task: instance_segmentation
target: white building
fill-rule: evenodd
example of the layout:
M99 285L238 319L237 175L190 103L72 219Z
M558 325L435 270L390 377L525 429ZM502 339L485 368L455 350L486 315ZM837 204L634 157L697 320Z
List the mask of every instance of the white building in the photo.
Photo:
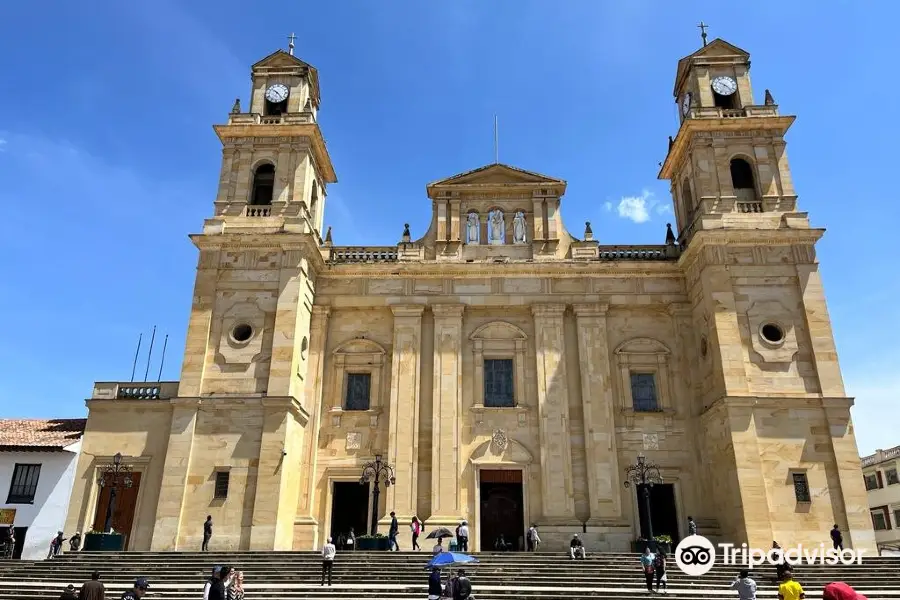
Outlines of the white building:
M10 524L14 525L17 539L15 557L30 560L46 558L51 540L64 526L86 419L21 420L0 420L0 510L0 529L5 529Z
M900 445L886 450L877 450L875 454L860 458L868 497L869 505L878 547L882 554L900 554L900 477L897 472L900 467Z

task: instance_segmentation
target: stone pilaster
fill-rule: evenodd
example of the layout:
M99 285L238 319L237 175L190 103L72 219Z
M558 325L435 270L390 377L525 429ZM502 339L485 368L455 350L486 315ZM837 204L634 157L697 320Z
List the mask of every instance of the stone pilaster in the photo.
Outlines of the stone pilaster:
M250 550L291 550L293 545L293 531L301 479L302 450L304 446L304 429L308 422L308 416L295 399L290 397L262 398L263 412L263 425L258 464L255 500L253 505Z
M194 436L200 400L196 398L172 399L173 408L170 432L165 456L165 460L150 550L155 551L178 551L178 542L193 446Z
M564 319L565 304L535 304L532 308L534 318L537 376L537 390L541 453L540 461L541 469L543 522L551 525L571 523L575 518L568 408L568 390L565 358Z
M606 316L608 304L575 304L573 308L576 316L584 418L584 429L590 514L591 524L621 520L622 513L614 418L614 404L610 366L612 360L609 351Z
M302 388L293 385L297 362L299 361L299 344L308 325L308 308L304 304L304 294L308 285L307 276L303 269L307 267L306 259L302 259L300 267L282 268L280 272L279 293L276 306L267 394L274 397L294 396L298 401L302 401ZM290 255L297 254L296 258L300 258L300 251L294 250L285 253L285 263L290 264Z
M387 488L386 512L395 511L399 519L406 522L417 512L418 437L418 412L420 389L421 338L423 305L396 305L391 307L394 317L389 418L388 461L395 470L396 485Z
M803 301L803 308L806 325L810 338L811 347L822 395L827 398L832 397L841 398L845 396L845 390L839 364L821 278L817 264L798 264L796 268ZM812 247L808 251L812 255Z
M314 498L317 479L318 438L323 410L324 368L329 316L331 310L329 306L313 305L310 329L310 339L309 362L307 376L311 391L305 406L310 415L310 422L301 461L302 482L295 524L294 549L318 548L318 521L315 516Z
M431 525L459 523L461 513L460 509L459 484L461 473L459 461L460 444L460 413L462 386L462 319L464 306L455 304L439 304L432 307L434 315L434 366L432 434L432 482L431 489L433 497L431 515L428 521Z
M178 395L182 397L200 397L209 343L210 330L216 294L219 254L218 250L201 249L193 294L193 299L186 337L184 358L182 366Z

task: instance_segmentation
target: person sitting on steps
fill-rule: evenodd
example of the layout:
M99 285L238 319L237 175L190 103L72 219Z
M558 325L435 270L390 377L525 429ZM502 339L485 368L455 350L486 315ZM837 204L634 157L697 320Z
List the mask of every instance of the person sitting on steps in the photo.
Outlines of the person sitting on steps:
M581 540L578 535L579 534L574 534L572 539L570 543L570 555L571 559L582 559L586 558L586 554L585 549Z

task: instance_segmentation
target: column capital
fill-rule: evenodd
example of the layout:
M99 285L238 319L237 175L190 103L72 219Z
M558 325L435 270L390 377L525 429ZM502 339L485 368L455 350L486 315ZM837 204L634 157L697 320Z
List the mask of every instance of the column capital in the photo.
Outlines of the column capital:
M421 317L425 307L425 305L419 304L399 304L390 306L391 310L395 317Z
M327 318L330 314L332 308L328 305L312 305L312 314L315 315Z
M435 317L447 318L452 317L461 317L463 314L465 306L462 304L437 304L431 305L431 309Z
M547 317L562 317L566 308L566 304L556 303L552 304L549 303L545 304L532 304L532 312L534 316Z
M605 317L608 311L609 304L605 302L600 303L580 304L574 304L572 305L574 313L578 317Z

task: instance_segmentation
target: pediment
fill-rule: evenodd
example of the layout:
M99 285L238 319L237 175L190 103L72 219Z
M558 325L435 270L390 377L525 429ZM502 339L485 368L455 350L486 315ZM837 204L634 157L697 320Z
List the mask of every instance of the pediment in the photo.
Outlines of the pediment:
M495 321L483 325L479 327L471 334L470 339L474 340L478 339L483 340L523 340L527 339L526 334L519 328L509 323L502 321Z
M488 165L441 180L430 183L427 187L465 185L482 185L499 184L508 185L513 184L554 185L564 185L565 181L544 175L503 164L499 163Z
M533 456L522 444L513 439L507 439L503 436L504 441L500 443L495 433L495 437L484 442L473 451L469 459L472 464L481 466L490 465L527 465L533 463Z
M634 338L619 345L614 352L617 354L670 354L669 349L660 341L650 338Z
M361 338L355 338L347 341L341 344L334 350L334 354L378 354L382 355L386 354L385 349L380 345L372 340Z
M313 68L309 64L281 49L279 49L252 65L252 69L255 70L259 68L298 67Z
M742 49L720 38L716 38L705 46L679 60L678 64L674 94L677 98L683 80L686 76L692 60L696 58L708 58L729 57L749 62L749 53Z

